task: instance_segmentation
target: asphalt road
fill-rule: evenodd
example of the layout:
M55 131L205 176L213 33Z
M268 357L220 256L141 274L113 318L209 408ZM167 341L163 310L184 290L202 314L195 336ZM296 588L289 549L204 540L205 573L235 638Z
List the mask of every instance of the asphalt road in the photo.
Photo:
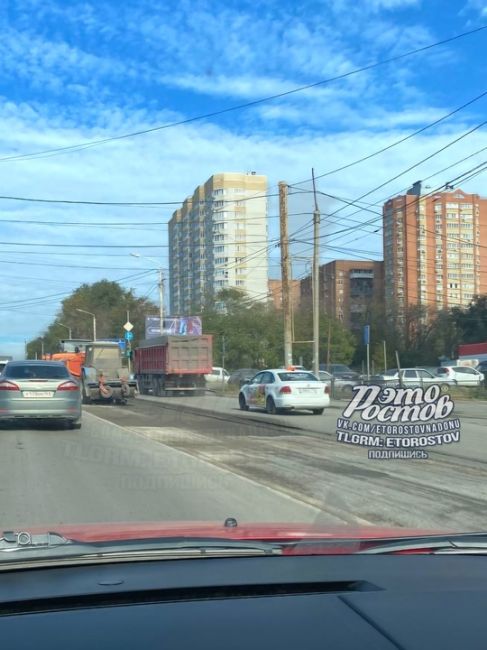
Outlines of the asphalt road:
M269 416L262 413L242 413L234 408L215 410L209 402L188 406L185 399L166 400L138 398L127 406L89 406L85 410L82 430L0 428L0 513L3 530L41 524L163 520L222 520L231 515L242 521L288 521L384 525L465 530L487 530L487 433L483 411L462 417L462 440L431 454L429 460L369 460L366 449L337 443L333 425L342 408L330 409L326 415Z
M315 508L220 468L111 423L85 411L81 430L73 431L53 426L27 429L2 425L0 429L0 514L1 530L24 528L35 525L49 525L51 530L56 524L73 523L186 520L222 521L230 515L241 521L314 521L317 513ZM92 407L91 411L126 422L127 413L120 407ZM330 517L331 524L340 521Z
M334 422L341 413L341 406L320 417L310 415L272 416L261 413L241 413L233 407L228 413L223 407L218 411L208 402L208 410L203 410L204 401L187 406L191 398L173 399L136 399L125 411L93 406L91 410L152 441L157 441L167 447L179 450L267 486L317 508L319 519L336 518L351 524L368 524L464 530L487 529L487 443L484 404L470 410L471 417L461 415L462 429L460 442L430 453L428 460L369 460L366 449L336 442Z

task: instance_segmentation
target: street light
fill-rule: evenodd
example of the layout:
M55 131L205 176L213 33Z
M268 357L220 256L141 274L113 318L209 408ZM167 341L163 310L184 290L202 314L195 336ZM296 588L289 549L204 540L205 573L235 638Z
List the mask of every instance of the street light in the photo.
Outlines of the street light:
M67 329L68 330L68 334L70 341L72 338L72 331L71 327L68 326L60 322L57 322L57 324Z
M97 340L96 331L96 315L91 312L76 307L76 311L87 314L92 316L93 320L93 340L95 341Z
M159 262L151 257L144 256L138 253L132 252L131 251L130 255L137 258L142 258L154 262L158 265L158 272L159 280L158 284L159 288L159 311L160 329L160 333L162 337L163 331L163 323L164 315L163 296L164 291L163 278L163 273L162 268L159 267Z

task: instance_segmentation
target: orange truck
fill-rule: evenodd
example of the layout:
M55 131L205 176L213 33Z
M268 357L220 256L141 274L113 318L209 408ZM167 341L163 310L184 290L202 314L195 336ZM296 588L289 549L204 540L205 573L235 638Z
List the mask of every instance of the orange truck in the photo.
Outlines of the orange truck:
M81 379L82 372L81 369L85 361L85 345L92 342L88 340L72 340L69 339L60 341L60 352L44 355L43 359L48 360L61 361L65 363L70 373L76 378Z

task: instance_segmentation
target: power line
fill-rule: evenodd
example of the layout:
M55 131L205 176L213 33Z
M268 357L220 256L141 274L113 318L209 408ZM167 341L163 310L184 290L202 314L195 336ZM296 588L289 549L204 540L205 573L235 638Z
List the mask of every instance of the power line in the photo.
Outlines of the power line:
M408 57L455 41L482 31L487 28L487 26L482 26L413 50L354 69L344 73L286 91L248 102L162 125L123 134L63 147L52 148L34 152L7 156L0 158L0 162L27 159L36 159L42 156L60 154L90 148L95 146L176 127L219 116L227 113L245 109L295 94L355 75Z
M98 206L129 207L139 208L144 207L179 206L183 205L184 201L178 200L174 201L140 202L90 201L84 200L60 199L29 197L24 197L5 195L0 195L0 200L16 201L21 202L49 204L77 205ZM241 203L262 198L271 198L279 195L275 193L267 193L248 196L244 196L233 199L201 199L195 202L189 201L191 208L201 205L213 205L218 202L224 204L237 203ZM216 209L213 214L217 213Z
M367 155L336 168L315 176L315 180L326 177L352 167L360 163L368 160L378 155L395 147L429 129L439 124L487 95L487 91L484 92L440 118L428 124L400 139ZM312 181L310 178L293 184L291 187Z

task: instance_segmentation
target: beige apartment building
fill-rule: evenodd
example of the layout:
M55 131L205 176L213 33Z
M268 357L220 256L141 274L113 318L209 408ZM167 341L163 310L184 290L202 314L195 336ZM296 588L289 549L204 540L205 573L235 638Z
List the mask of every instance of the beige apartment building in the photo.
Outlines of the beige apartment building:
M242 290L253 300L267 300L268 257L267 204L267 177L254 172L244 173L223 172L212 176L195 190L174 213L169 223L170 306L172 316L187 315L200 309L207 299L225 288L234 287Z
M335 260L320 266L320 309L332 317L343 322L343 324L353 331L358 331L366 322L370 310L373 305L383 302L384 288L384 265L383 261L345 260ZM309 276L301 280L301 305L303 309L312 307L312 278Z
M386 309L389 314L401 317L406 307L419 305L436 310L468 306L475 294L487 293L487 199L480 198L478 194L468 194L460 189L452 189L431 193L418 182L404 195L398 196L386 202L383 208L383 223Z

